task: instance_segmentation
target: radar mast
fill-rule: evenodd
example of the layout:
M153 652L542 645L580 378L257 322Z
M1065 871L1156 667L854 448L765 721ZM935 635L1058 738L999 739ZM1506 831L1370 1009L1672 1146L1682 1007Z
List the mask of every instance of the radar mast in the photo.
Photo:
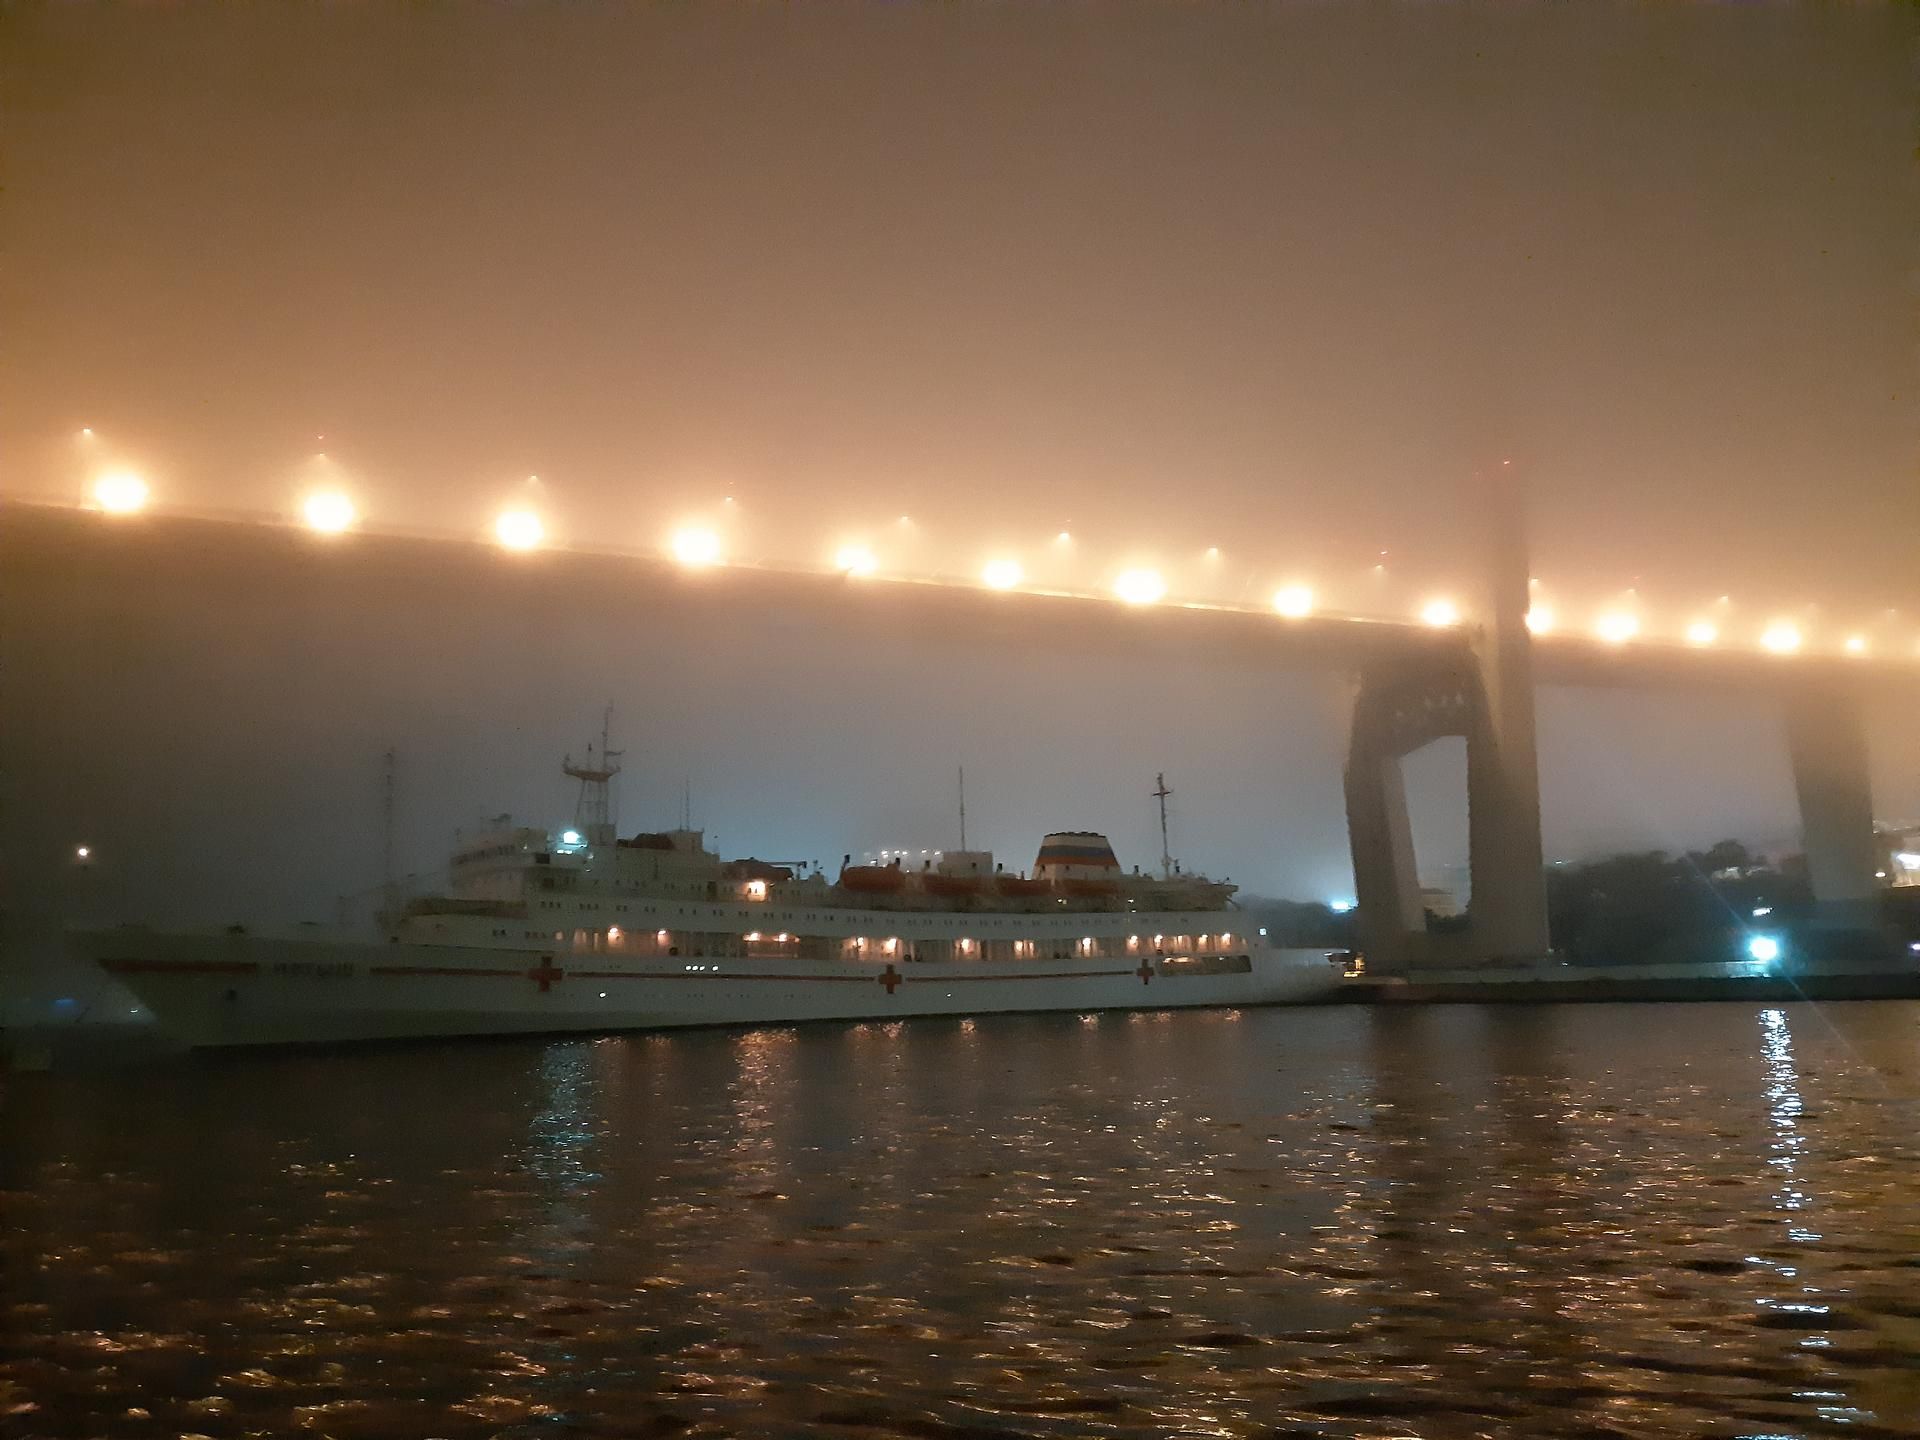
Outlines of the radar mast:
M609 701L605 709L597 759L593 744L589 741L585 761L576 765L569 753L563 760L563 773L580 781L580 790L576 806L575 827L588 845L608 845L614 843L615 831L610 782L622 770L619 761L624 753L608 748L613 705Z
M1174 864L1170 849L1168 834L1167 801L1173 792L1166 784L1164 773L1156 774L1156 790L1150 793L1158 800L1160 829L1162 841L1162 859L1163 879L1171 880Z

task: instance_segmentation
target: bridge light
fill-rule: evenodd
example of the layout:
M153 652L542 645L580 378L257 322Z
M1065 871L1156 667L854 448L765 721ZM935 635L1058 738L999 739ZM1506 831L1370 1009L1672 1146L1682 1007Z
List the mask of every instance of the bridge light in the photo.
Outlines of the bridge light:
M1551 607L1535 603L1528 610L1525 617L1525 622L1528 629L1533 635L1542 635L1550 633L1555 628L1556 616Z
M1710 621L1701 620L1690 623L1685 632L1686 643L1698 647L1712 646L1718 639L1718 627Z
M1121 573L1114 582L1114 593L1124 603L1137 606L1150 605L1163 598L1166 592L1165 582L1157 572L1150 569L1133 569Z
M1001 558L990 561L983 569L981 575L982 583L994 590L1009 590L1019 585L1024 577L1024 572L1019 563L1010 559Z
M722 546L719 536L711 530L699 527L688 527L676 531L671 538L670 547L676 562L691 569L715 565L722 558Z
M1843 647L1847 654L1857 656L1865 655L1869 649L1869 644L1866 637L1860 633L1847 637Z
M1596 634L1605 643L1616 645L1623 644L1634 638L1639 633L1640 623L1635 615L1625 612L1611 612L1601 616L1596 624Z
M1272 604L1277 613L1288 619L1301 619L1310 615L1314 607L1314 595L1309 587L1302 585L1290 585L1281 588L1273 595Z
M539 516L530 510L516 509L503 512L497 518L494 526L496 538L501 545L509 550L526 551L538 547L545 538L544 525Z
M852 576L869 576L877 570L877 560L872 551L861 545L851 544L840 547L835 556L834 564L837 571Z
M115 470L104 473L96 479L92 492L94 500L100 509L110 514L125 515L137 513L147 506L150 494L149 486L141 476L131 470Z
M1437 628L1451 627L1459 623L1461 617L1458 607L1451 601L1441 597L1428 602L1420 612L1420 618L1426 625Z
M1799 650L1802 643L1802 636L1798 628L1789 623L1779 622L1768 627L1759 638L1763 649L1776 654L1790 654Z
M302 515L306 525L317 532L325 534L339 534L352 527L358 518L356 508L349 496L337 491L318 491L306 497L302 505Z

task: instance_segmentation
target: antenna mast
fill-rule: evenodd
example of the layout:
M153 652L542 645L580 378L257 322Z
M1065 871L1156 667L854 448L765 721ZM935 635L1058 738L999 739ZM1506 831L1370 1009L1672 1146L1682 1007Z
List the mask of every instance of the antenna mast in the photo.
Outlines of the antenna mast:
M965 788L964 777L964 767L960 766L958 770L958 794L959 808L960 850L964 853L967 849Z
M1150 793L1158 800L1160 829L1162 838L1162 856L1163 878L1171 880L1173 866L1168 837L1167 801L1173 792L1165 785L1164 773L1156 774L1156 790Z
M606 845L613 842L614 832L609 782L621 771L619 760L624 753L610 750L609 741L613 704L609 701L603 713L603 726L597 765L591 741L584 764L575 764L569 755L563 759L563 773L580 781L581 785L576 810L575 824L590 844Z

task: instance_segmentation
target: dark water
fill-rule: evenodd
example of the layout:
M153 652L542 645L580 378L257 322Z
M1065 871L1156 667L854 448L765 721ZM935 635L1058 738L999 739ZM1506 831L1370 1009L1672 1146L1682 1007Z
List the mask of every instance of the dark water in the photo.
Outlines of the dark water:
M1066 1435L1619 1436L1920 1434L1920 1004L1774 1007L1745 1005L1309 1011L997 1019L203 1060L139 1072L14 1078L1 1105L0 1431L57 1436Z

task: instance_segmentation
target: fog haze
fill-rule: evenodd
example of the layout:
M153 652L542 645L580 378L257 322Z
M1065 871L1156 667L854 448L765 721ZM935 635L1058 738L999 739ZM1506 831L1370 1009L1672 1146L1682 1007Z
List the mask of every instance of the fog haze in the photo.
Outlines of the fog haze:
M1311 582L1329 606L1394 614L1467 579L1480 518L1462 497L1475 470L1511 458L1527 479L1542 587L1572 624L1628 593L1657 629L1726 594L1738 627L1790 613L1823 637L1860 627L1885 651L1920 643L1911 289L1919 224L1911 9L1577 7L16 7L0 12L6 191L0 197L0 493L71 501L101 462L137 464L163 507L281 516L317 474L348 486L379 528L477 537L508 498L539 507L561 544L650 553L685 519L718 526L735 559L806 568L854 537L901 573L972 576L987 553L1017 554L1037 581L1102 588L1122 564L1158 564L1178 593L1259 605L1284 580ZM670 822L690 781L697 815L729 850L833 862L850 849L951 844L953 768L967 765L971 833L1022 865L1046 828L1105 828L1129 865L1157 858L1151 776L1170 773L1181 857L1259 891L1321 899L1350 890L1339 794L1347 682L1207 651L1084 649L1072 633L895 633L829 605L748 614L722 571L663 610L573 601L551 555L532 607L519 570L472 557L370 585L284 558L285 538L242 530L202 568L78 543L70 561L14 548L7 598L9 845L25 902L47 901L72 843L93 839L116 906L159 919L310 912L378 879L378 756L399 750L403 863L429 870L455 827L497 810L564 822L571 797L553 767L616 706L628 827ZM1549 854L1741 837L1790 846L1795 824L1775 715L1729 698L1546 691L1540 703ZM1414 766L1415 811L1431 870L1459 863L1457 778ZM1875 718L1882 812L1917 811L1915 746L1898 710Z

